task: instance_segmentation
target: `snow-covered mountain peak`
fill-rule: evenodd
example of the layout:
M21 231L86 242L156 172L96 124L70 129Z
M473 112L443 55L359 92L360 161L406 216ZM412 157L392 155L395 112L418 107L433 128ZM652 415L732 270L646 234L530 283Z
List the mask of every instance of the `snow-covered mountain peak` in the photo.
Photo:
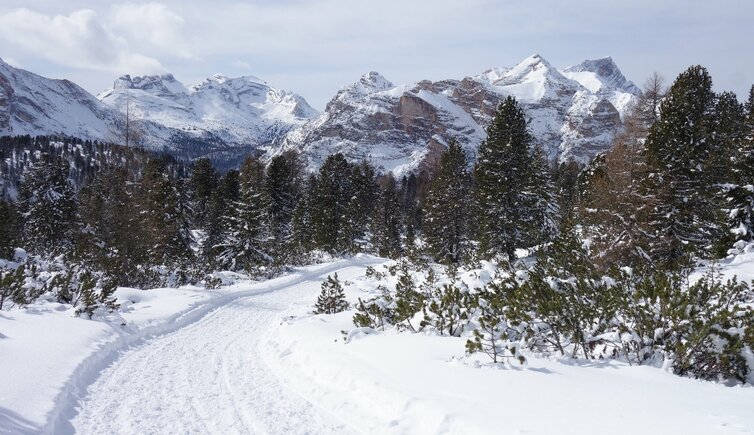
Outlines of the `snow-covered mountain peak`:
M98 99L103 100L117 91L122 92L129 90L138 90L151 95L163 97L172 97L187 94L189 90L171 74L164 74L162 75L156 75L136 76L124 75L118 78L114 83L112 88L103 92L97 96Z
M638 96L641 92L639 88L625 77L611 57L607 56L599 59L587 60L567 68L563 71L564 75L577 81L592 92L598 92L606 88L623 91Z
M361 95L366 95L391 89L395 87L395 85L379 73L374 71L372 71L365 74L356 82L343 88L342 91L350 94Z

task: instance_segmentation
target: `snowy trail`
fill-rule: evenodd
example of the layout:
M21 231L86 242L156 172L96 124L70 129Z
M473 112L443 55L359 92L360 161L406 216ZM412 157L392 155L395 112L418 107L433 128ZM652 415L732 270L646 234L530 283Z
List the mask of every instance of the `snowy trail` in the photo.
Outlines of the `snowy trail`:
M259 345L267 330L281 319L281 314L293 304L314 301L321 281L329 273L337 272L343 280L364 273L363 265L337 264L307 273L276 290L237 299L217 308L198 321L174 332L148 340L142 345L125 352L90 385L70 426L58 430L90 434L120 433L346 433L351 431L322 409L318 408L282 384L263 362Z

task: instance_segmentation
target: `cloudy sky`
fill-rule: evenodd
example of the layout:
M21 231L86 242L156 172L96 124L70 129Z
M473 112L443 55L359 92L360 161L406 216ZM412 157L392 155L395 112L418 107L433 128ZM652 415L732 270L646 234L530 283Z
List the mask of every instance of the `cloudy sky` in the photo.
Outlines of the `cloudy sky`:
M396 84L426 79L461 78L495 66L512 66L535 52L560 68L588 59L612 55L627 77L640 85L655 70L670 80L689 65L702 64L711 71L717 90L734 90L743 98L754 81L754 0L539 0L535 1L513 0L164 0L155 2L84 0L1 0L0 5L0 56L7 62L49 77L72 79L94 94L106 88L120 75L171 72L187 85L213 74L256 75L276 87L292 90L303 95L320 110L338 89L368 71L377 70Z

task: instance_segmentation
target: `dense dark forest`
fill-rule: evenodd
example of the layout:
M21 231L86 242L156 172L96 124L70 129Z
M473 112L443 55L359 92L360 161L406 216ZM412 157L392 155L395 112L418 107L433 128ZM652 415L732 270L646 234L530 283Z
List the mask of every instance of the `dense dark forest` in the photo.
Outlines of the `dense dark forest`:
M239 169L219 173L207 158L188 164L134 149L75 140L19 137L0 140L3 200L0 204L0 257L9 259L3 269L1 305L25 303L46 292L91 314L97 306L114 306L113 286L149 287L195 283L218 286L214 271L231 270L254 276L272 276L290 266L314 261L319 257L371 253L420 265L438 262L452 270L490 259L512 273L472 295L451 286L423 293L405 276L395 294L384 296L396 304L362 300L356 320L358 326L397 325L416 331L410 319L420 312L441 331L454 335L470 309L479 313L479 324L468 344L469 352L484 351L494 358L521 358L520 348L592 358L619 355L640 365L658 353L672 354L676 373L744 381L750 369L742 350L754 348L753 292L745 282L722 283L714 273L689 286L688 275L700 261L719 259L752 240L754 195L754 87L744 104L732 92L713 93L711 76L699 65L684 71L666 90L658 76L651 78L611 149L583 167L571 162L551 167L527 128L527 116L512 96L500 104L472 167L461 147L451 141L436 167L400 178L378 172L367 162L349 162L340 154L330 156L316 173L307 173L295 152L283 153L266 162L250 155ZM45 263L67 271L39 289L25 284Z

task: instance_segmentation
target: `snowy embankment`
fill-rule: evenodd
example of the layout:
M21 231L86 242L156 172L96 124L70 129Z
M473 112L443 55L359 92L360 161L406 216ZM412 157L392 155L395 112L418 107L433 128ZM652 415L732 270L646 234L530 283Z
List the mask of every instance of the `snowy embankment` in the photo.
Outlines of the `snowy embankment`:
M527 355L528 367L491 367L486 356L464 357L465 337L443 337L435 335L357 330L352 323L353 310L331 315L312 315L311 300L292 306L283 318L280 326L270 332L263 344L267 364L285 382L309 401L329 410L350 427L366 433L585 433L596 432L619 433L669 433L702 434L754 432L754 388L747 386L728 387L721 384L680 377L658 367L633 366L617 361L576 361L549 359ZM754 251L747 250L716 265L725 276L750 281L754 276ZM366 299L377 294L376 281L362 277L345 282L347 298L353 304L359 297Z
M72 429L68 423L77 413L78 401L86 395L87 388L96 381L103 370L118 360L127 349L137 348L155 338L178 330L198 321L214 310L240 298L267 293L296 286L304 281L313 280L311 297L316 297L316 289L321 276L343 268L356 265L362 268L382 261L373 257L361 256L351 260L345 260L303 268L286 276L263 282L243 282L216 290L193 287L155 289L145 291L120 287L116 293L121 306L120 310L99 321L75 317L73 308L66 305L41 301L24 308L0 312L0 433L60 432Z

